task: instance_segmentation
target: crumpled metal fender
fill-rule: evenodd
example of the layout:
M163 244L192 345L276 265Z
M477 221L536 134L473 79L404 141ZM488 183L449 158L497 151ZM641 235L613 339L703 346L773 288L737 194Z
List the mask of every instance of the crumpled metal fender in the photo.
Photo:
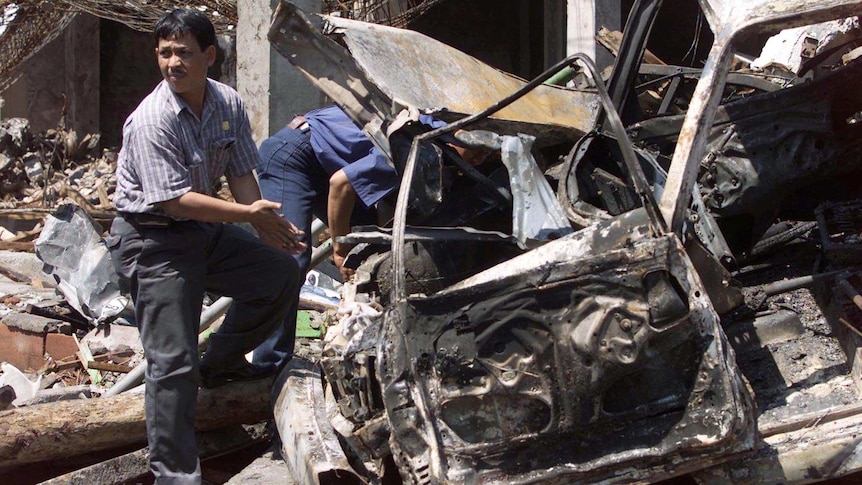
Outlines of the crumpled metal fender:
M652 481L704 467L725 454L751 448L755 429L752 402L705 290L677 237L672 235L651 236L642 209L548 243L435 294L392 304L384 314L383 336L378 347L378 374L391 431L390 447L406 483L575 483Z

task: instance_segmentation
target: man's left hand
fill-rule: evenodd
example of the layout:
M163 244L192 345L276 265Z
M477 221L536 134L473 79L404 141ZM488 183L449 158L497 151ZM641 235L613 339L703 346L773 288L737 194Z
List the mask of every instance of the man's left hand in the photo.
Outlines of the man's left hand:
M251 222L263 242L274 248L285 250L292 254L298 254L304 251L308 245L299 239L305 233L275 211L282 207L278 203L262 199L250 204L253 214Z

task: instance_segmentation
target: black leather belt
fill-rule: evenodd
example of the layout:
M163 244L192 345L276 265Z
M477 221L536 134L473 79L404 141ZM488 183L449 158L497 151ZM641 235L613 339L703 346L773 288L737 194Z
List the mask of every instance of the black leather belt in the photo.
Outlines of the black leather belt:
M170 217L147 213L136 213L120 212L119 214L128 222L133 225L136 225L142 227L170 227L175 221Z

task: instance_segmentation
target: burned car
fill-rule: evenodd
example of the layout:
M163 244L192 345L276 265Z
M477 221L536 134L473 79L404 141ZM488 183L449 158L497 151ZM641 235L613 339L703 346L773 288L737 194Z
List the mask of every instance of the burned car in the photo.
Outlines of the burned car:
M320 33L325 24L283 1L269 31L273 46L350 115L395 166L402 180L389 227L357 227L344 240L356 244L346 263L356 268L356 279L346 284L338 322L329 328L319 362L294 361L281 384L275 411L286 460L301 483L534 483L649 482L707 469L726 479L723 463L757 462L766 446L778 461L733 481L793 481L809 463L783 461L794 445L767 441L804 426L776 428L759 411L720 318L745 303L728 272L746 258L788 203L785 199L808 183L858 172L860 95L857 89L862 63L852 62L813 80L782 87L730 70L735 46L748 36L855 15L862 1L700 1L715 38L703 69L666 71L642 65L647 36L662 1L635 1L611 77L606 82L588 57L576 53L527 83L417 33L335 18L325 19L331 38ZM831 456L830 474L848 473L860 464L854 453L862 421L819 431L822 445L842 448ZM496 155L475 169L436 140L445 133ZM549 86L544 82L566 67L577 67L589 87L580 90ZM446 127L423 132L415 122L422 111L450 122ZM662 88L652 112L639 92L647 81ZM826 422L852 415L846 409Z

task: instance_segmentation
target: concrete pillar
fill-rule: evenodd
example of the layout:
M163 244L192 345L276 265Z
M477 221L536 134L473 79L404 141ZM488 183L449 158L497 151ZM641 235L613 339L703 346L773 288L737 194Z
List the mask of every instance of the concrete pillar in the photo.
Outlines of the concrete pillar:
M32 131L43 131L58 127L64 105L66 109L66 128L76 130L80 135L99 132L100 63L99 58L99 19L88 14L79 14L71 22L64 32L29 59L24 66L22 74L1 96L5 99L4 118L19 117L28 118Z
M100 22L97 17L86 14L80 14L72 21L63 34L65 50L65 85L67 109L66 127L76 130L80 136L91 133L98 133L100 129L99 107L100 103Z
M582 52L588 54L596 63L600 70L613 64L613 56L601 47L597 48L595 36L599 29L604 26L612 30L622 30L621 11L621 0L598 1L594 0L566 0L566 16L568 20L566 30L566 55Z
M567 16L566 3L562 0L545 0L544 5L544 68L546 69L567 56L566 36L567 32Z
M267 38L271 18L278 1L258 2L237 2L239 22L237 28L237 89L246 104L255 141L259 144L267 137L281 129L293 116L321 106L324 101L322 94L312 85L282 56L273 49ZM322 7L321 0L295 0L292 2L306 12L320 12Z

